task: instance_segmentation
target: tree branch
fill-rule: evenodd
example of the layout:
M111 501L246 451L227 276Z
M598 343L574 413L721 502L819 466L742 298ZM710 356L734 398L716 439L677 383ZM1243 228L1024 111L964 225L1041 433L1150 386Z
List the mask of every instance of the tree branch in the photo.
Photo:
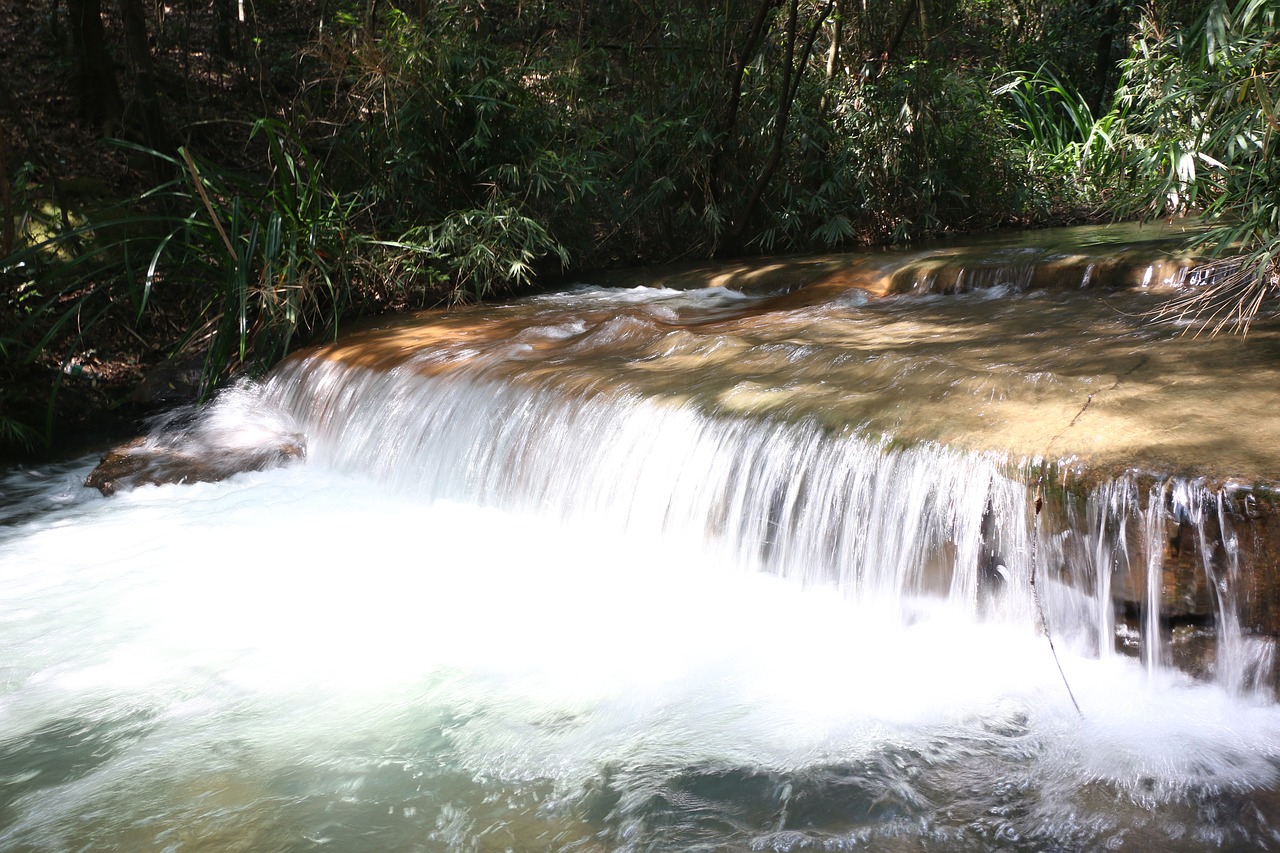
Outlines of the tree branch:
M764 192L781 162L786 139L790 114L804 70L811 56L818 32L835 5L835 0L828 0L811 27L801 52L799 63L795 63L799 0L791 0L787 26L787 41L780 98L774 124L773 138L769 156L764 167L758 176L744 209L735 222L725 240L725 246L731 249L738 248L748 224L754 215Z
M718 205L720 196L719 187L719 169L725 153L729 136L735 126L742 95L742 87L746 69L751 59L757 52L767 31L766 24L770 13L779 0L763 0L758 8L743 48L738 52L732 73L728 104L724 117L714 132L715 146L707 168L707 190L711 206Z

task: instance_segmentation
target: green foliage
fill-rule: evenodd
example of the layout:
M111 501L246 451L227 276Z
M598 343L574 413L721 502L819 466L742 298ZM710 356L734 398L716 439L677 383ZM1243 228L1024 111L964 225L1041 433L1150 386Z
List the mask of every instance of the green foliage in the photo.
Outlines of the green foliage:
M580 224L563 215L575 201L595 193L598 184L589 171L590 156L578 152L560 112L538 88L546 76L490 41L469 37L461 8L448 3L432 5L416 18L393 6L385 12L377 30L354 28L345 41L330 43L331 63L343 72L333 83L348 96L339 115L325 120L339 125L329 169L335 181L361 199L363 231L387 250L414 246L408 256L384 257L384 261L421 263L428 256L432 262L416 270L427 284L418 295L443 280L450 282L450 299L478 298L528 285L541 268L569 263L569 249L557 233Z
M1191 313L1216 330L1229 326L1246 328L1269 294L1280 292L1280 115L1280 42L1276 38L1280 14L1269 0L1213 1L1193 24L1181 27L1150 12L1144 16L1132 56L1124 63L1124 82L1118 98L1127 109L1125 171L1132 179L1128 203L1120 206L1122 213L1143 213L1150 216L1199 213L1213 226L1199 238L1200 245L1219 255L1239 255L1241 259L1222 263L1225 274L1172 310Z
M182 171L182 180L170 186L165 201L170 209L185 210L157 245L142 281L139 311L145 311L153 289L183 277L199 323L186 329L178 348L199 340L205 343L204 387L210 388L233 370L262 370L286 354L298 332L310 335L326 330L335 335L350 291L348 271L351 205L325 186L311 153L280 123L262 120L253 124L248 137L265 143L266 176L245 176L196 158L187 148L169 162Z
M16 336L27 358L40 358L53 346L73 353L105 323L126 327L151 320L152 333L167 341L173 355L193 350L205 354L203 385L207 392L234 370L265 368L285 353L299 332L309 335L336 328L350 288L346 270L350 207L324 186L310 154L277 122L259 121L251 127L248 140L263 144L266 175L246 176L199 159L187 149L178 158L130 146L171 166L175 177L141 196L82 217L78 225L51 233L0 262L0 267L23 274Z
M447 263L459 293L464 292L477 299L484 299L494 288L496 282L526 284L534 275L534 264L552 253L566 266L569 261L568 251L550 236L539 221L527 215L511 200L491 198L484 208L452 211L440 222L426 229L413 229L406 235L407 239L418 240Z
M134 210L113 201L100 206L73 209L50 200L33 209L35 215L26 216L22 240L15 252L0 260L0 276L7 278L4 330L9 342L4 353L6 360L38 358L52 348L68 354L78 348L104 318L137 309L144 268L155 247L155 228L166 220L163 216Z
M1000 76L994 94L1009 109L1031 175L1039 177L1056 195L1057 205L1094 212L1105 206L1118 164L1115 148L1116 135L1123 120L1123 106L1096 117L1084 96L1045 66L1034 72L1012 71Z
M12 282L0 307L0 355L62 366L107 328L165 352L202 355L206 391L236 371L263 369L300 342L335 333L348 314L502 296L536 286L562 271L738 252L801 252L916 239L954 231L1053 223L1110 210L1151 215L1201 210L1218 226L1209 239L1221 251L1242 246L1249 257L1218 279L1232 306L1214 316L1248 317L1277 277L1280 183L1276 138L1280 75L1274 4L1261 0L1162 0L1137 23L1134 0L967 0L854 4L829 0L682 0L659 8L632 4L536 4L513 0L364 3L330 3L309 48L289 63L257 44L285 98L265 110L290 119L246 121L242 150L214 153L198 143L171 153L141 150L168 180L117 204L73 205L32 195L45 177L28 164L10 180L20 199L19 248L0 267ZM1131 26L1137 34L1116 98L1114 57ZM1207 9L1194 26L1173 26L1174 10Z
M388 247L410 242L428 248L436 276L452 283L454 300L507 292L557 268L705 255L724 250L805 251L919 237L944 231L1007 224L1026 209L1018 159L983 75L920 60L889 63L876 73L827 61L874 31L891 38L901 10L887 10L839 28L819 15L821 2L799 3L801 28L788 52L784 3L773 9L754 48L748 38L756 4L727 4L711 13L698 3L651 20L604 6L598 13L497 3L484 9L453 3L387 9L377 28L346 18L351 28L329 44L329 64L342 73L311 102L327 127L336 126L327 175L365 201L373 230ZM761 177L779 135L782 145L776 175ZM760 183L759 206L748 203ZM737 246L724 245L731 229Z
M1003 225L1022 208L1018 165L1012 139L982 78L921 61L888 70L881 77L863 79L845 89L834 103L832 125L835 141L832 176L837 190L820 184L835 205L853 215L853 229L877 242L901 242L952 230Z
M0 448L7 447L19 448L25 450L31 450L39 444L40 438L38 431L29 425L15 418L0 414Z
M7 447L26 449L32 449L38 443L39 437L37 430L21 420L10 415L0 412L0 450ZM0 359L7 359L16 342L12 339L0 337ZM0 390L0 401L5 395Z
M995 92L996 97L1008 96L1021 129L1026 135L1031 148L1038 154L1047 156L1051 162L1083 160L1093 151L1095 120L1087 103L1082 96L1064 83L1048 68L1042 67L1034 73L1009 72Z

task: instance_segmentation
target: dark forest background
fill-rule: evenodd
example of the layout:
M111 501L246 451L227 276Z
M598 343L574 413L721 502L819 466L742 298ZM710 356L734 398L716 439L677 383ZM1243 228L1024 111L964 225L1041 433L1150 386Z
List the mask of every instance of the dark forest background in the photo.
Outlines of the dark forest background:
M1280 159L1277 154L1280 53L1276 10L1268 0L706 0L603 2L327 0L5 0L0 17L0 446L11 452L58 443L106 410L121 414L211 391L232 376L266 369L294 347L335 335L352 317L509 295L554 285L585 270L701 258L850 249L974 231L1195 213L1216 226L1200 238L1235 271L1205 305L1239 326L1266 306L1280 267Z

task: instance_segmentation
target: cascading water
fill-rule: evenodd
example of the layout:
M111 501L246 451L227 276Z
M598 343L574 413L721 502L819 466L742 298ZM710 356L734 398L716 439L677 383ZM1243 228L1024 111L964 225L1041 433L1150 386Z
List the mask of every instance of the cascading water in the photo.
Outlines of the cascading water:
M1145 583L1143 606L1141 658L1150 677L1160 670L1164 659L1160 626L1160 607L1163 597L1163 571L1164 535L1163 502L1161 489L1155 488L1150 492L1145 509L1142 513L1143 527L1142 543L1145 566Z
M80 486L90 462L8 472L0 482L0 848L16 850L338 850L1263 849L1280 846L1280 713L1270 692L1271 643L1242 615L1247 557L1236 533L1236 493L1191 480L1123 474L1085 485L1073 456L1101 433L1128 434L1108 403L1175 362L1170 340L1089 307L1096 295L1026 293L995 280L996 290L871 301L849 292L809 302L724 291L589 290L446 315L361 335L290 360L261 385L245 385L222 397L201 423L306 438L306 460L213 483L145 487L104 498ZM1170 666L1170 536L1197 566L1216 638L1213 663L1200 678ZM1052 355L1022 342L1056 320L1088 328L1089 346ZM1117 367L1093 371L1103 337Z

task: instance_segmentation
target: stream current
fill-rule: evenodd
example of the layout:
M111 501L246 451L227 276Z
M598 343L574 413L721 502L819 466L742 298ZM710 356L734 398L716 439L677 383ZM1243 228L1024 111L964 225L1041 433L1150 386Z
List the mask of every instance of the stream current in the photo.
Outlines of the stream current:
M460 310L361 333L287 362L263 383L235 388L200 416L219 448L297 432L307 440L306 461L213 483L149 486L105 498L81 485L96 459L0 472L0 849L125 851L1246 850L1280 848L1280 714L1271 689L1272 642L1237 620L1241 565L1230 536L1231 474L1250 482L1275 477L1274 418L1236 421L1239 393L1274 413L1277 328L1261 323L1249 340L1190 338L1143 320L1154 293L1039 290L999 281L963 294L763 293L586 288L503 306ZM1216 659L1193 676L1168 665L1166 643L1139 635L1127 652L1111 590L1123 570L1156 580L1170 517L1197 530L1212 515L1226 543L1205 568L1218 595ZM1066 472L1105 471L1092 486L1056 493L1042 519L1033 494L1042 458ZM1148 491L1127 466L1177 473Z

